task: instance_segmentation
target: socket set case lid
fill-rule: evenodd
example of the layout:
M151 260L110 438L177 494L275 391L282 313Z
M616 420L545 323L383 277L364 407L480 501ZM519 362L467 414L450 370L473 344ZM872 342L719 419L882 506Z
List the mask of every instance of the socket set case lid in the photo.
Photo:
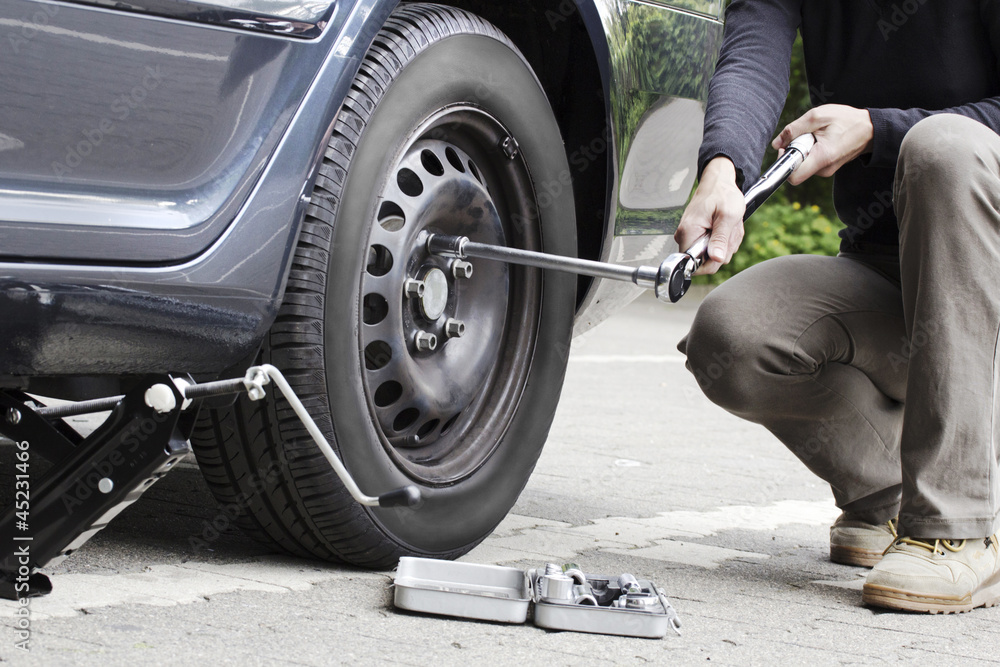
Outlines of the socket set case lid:
M586 574L575 568L567 569L552 565L536 570L408 557L402 557L399 563L394 581L394 604L399 609L469 619L519 624L526 622L529 605L534 602L534 625L547 629L660 639L672 630L679 634L680 622L668 599L653 583L624 574L619 576Z

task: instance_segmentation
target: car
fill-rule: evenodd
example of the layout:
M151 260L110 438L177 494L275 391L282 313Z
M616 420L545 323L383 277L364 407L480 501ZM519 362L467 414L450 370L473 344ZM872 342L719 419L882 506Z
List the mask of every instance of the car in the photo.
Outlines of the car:
M361 488L380 490L415 484L423 497L420 508L369 508L353 501L282 395L206 400L186 433L208 485L225 509L252 536L293 554L375 568L392 567L403 554L456 559L488 536L516 502L546 441L566 371L571 337L594 326L638 295L637 287L493 261L449 259L427 251L429 234L464 235L475 241L635 266L673 251L672 235L693 186L709 81L723 36L723 0L449 0L436 4L383 0L7 0L0 8L3 56L0 60L0 380L6 400L43 396L78 401L126 393L151 374L172 374L200 382L240 376L254 363L280 368Z

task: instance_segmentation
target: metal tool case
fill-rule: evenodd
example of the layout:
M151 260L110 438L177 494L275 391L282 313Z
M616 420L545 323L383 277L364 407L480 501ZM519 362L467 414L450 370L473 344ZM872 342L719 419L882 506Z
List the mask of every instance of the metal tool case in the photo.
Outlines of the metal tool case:
M679 634L680 622L668 599L653 583L626 575L616 576L583 573L577 569L563 570L557 566L525 570L498 566L405 557L400 559L394 582L394 602L397 609L470 619L519 624L527 621L529 606L533 603L533 621L536 626L548 629L647 638L663 638L671 629ZM641 607L615 606L629 597L643 601ZM566 586L557 586L552 583L566 582Z

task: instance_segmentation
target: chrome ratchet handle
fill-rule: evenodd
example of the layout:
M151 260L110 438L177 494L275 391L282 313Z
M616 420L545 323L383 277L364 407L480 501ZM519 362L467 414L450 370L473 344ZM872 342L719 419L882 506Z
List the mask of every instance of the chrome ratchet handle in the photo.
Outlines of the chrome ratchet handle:
M815 136L810 133L796 138L789 145L784 152L750 189L744 195L745 207L744 222L787 180L788 176L798 168L809 154L816 142ZM661 279L656 291L657 297L664 301L676 302L687 292L694 274L706 261L710 235L706 234L698 238L686 251L671 255L661 264L660 273L665 279Z
M743 218L744 222L767 200L804 161L816 143L815 135L809 133L796 138L789 145L784 152L747 192L744 197L746 208Z

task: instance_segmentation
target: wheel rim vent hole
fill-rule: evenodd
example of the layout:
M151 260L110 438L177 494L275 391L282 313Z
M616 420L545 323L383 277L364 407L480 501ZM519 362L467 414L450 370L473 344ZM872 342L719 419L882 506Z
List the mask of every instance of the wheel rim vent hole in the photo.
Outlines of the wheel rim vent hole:
M422 439L426 437L432 433L437 428L440 423L439 419L432 419L421 426L417 433L418 439Z
M441 435L444 435L451 430L452 427L454 426L461 414L461 411L447 420L441 430Z
M380 225L387 231L393 232L401 230L405 224L405 215L400 206L391 201L385 201L379 209L378 220Z
M375 325L383 321L388 316L388 303L380 294L372 293L365 296L363 300L363 320L366 325Z
M416 197L423 193L423 184L418 175L413 171L407 168L401 168L397 174L397 184L400 190L406 195L412 197Z
M375 392L374 399L376 406L384 408L389 406L398 401L402 395L403 389L401 383L394 381L388 381L381 384Z
M393 265L393 260L391 252L385 247L381 245L373 245L369 250L369 254L367 267L367 271L370 275L378 277L386 275L391 269Z
M385 341L375 341L366 346L364 354L366 368L370 371L375 371L384 368L392 360L392 349Z
M474 163L470 160L468 164L469 170L476 180L483 184L483 180L478 169Z
M448 147L445 152L448 162L457 170L462 173L467 172L461 160L454 148Z
M397 432L401 432L411 427L420 417L420 412L415 408L406 408L395 417L393 424L393 429Z
M439 177L444 175L444 168L440 160L432 151L426 149L421 152L421 162L425 170L432 175Z

